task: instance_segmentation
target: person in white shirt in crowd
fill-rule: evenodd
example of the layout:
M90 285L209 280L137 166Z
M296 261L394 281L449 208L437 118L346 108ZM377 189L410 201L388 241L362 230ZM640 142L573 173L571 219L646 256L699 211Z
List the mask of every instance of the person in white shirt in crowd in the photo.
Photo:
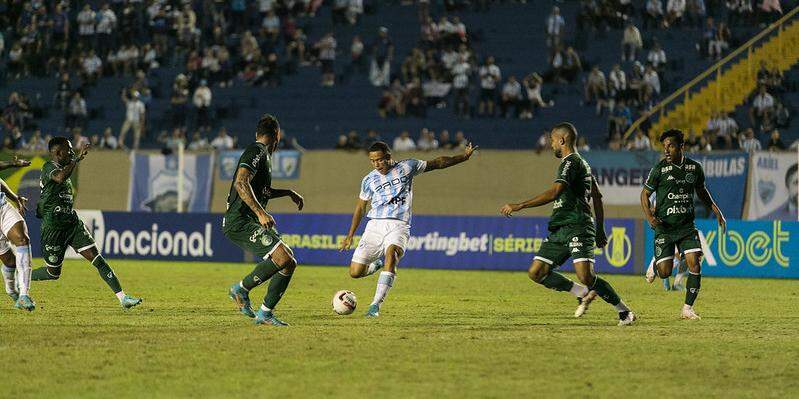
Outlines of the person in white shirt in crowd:
M346 17L350 25L356 25L360 17L364 12L364 7L363 0L349 0L349 2L346 13Z
M102 72L102 61L97 55L94 50L90 50L87 56L83 59L82 64L83 74L84 78L87 83L91 84L95 83L100 76Z
M95 25L96 19L96 14L92 9L90 4L86 3L81 11L77 14L78 29L79 39L83 45L84 48L92 48L94 44Z
M452 68L454 96L455 111L456 115L460 116L469 117L469 111L470 107L469 100L469 76L471 71L471 67L465 55L459 55L459 60Z
M623 98L628 86L625 72L621 69L619 64L614 64L608 78L608 86L609 92L608 105L609 111L612 112L615 106L615 102L623 100L625 99Z
M113 134L111 127L106 127L100 140L100 148L104 149L115 150L119 148L119 144L117 138Z
M658 72L662 74L667 61L666 53L665 52L657 41L655 41L647 56L647 62L653 66Z
M666 10L666 21L665 26L674 25L680 24L683 18L686 8L686 0L668 0Z
M546 35L547 33L546 43L548 47L554 47L560 43L565 26L565 19L560 14L560 7L554 6L551 13L547 18L545 23L546 25Z
M217 151L229 150L234 148L235 144L234 140L231 136L227 134L226 128L222 127L219 131L217 136L211 141L210 146Z
M717 147L721 147L724 149L732 149L733 140L737 138L739 126L735 119L729 114L721 113L718 123L717 142ZM718 143L723 143L723 145L719 145Z
M32 135L28 141L25 145L24 150L32 152L37 152L46 151L48 147L48 143L43 139L41 129L37 128Z
M608 93L607 80L604 73L600 70L598 66L593 66L591 71L585 81L584 96L584 103L589 105L592 101L596 103L596 114L600 116L603 107L607 104L607 97Z
M510 107L513 107L517 117L520 115L520 106L522 99L522 87L514 75L511 75L503 86L501 93L501 98L500 102L501 114L503 118L509 118L508 111Z
M634 24L630 22L627 25L623 33L621 44L622 55L621 58L622 62L627 61L635 61L636 57L637 51L642 48L643 44L640 32Z
M126 107L126 115L125 120L120 128L119 143L120 148L126 149L125 140L127 133L131 128L133 131L133 143L132 147L134 150L138 149L141 137L143 133L145 121L146 111L144 103L140 99L140 93L136 91L129 92L127 89L123 91L122 100Z
M81 127L76 127L71 130L73 136L72 140L73 148L82 148L86 145L90 145L90 141L88 137L83 135Z
M469 145L469 141L466 138L464 132L460 130L456 132L453 142L454 142L454 148L464 149Z
M192 139L188 147L188 151L202 151L210 149L211 147L209 143L205 137L204 138L198 130L193 133Z
M423 151L429 151L438 149L439 143L435 137L435 133L427 128L422 128L419 139L417 142L417 149Z
M209 132L211 127L210 114L210 108L212 100L212 94L211 90L208 86L206 80L201 80L193 95L193 103L196 109L196 125L199 130L203 132Z
M97 37L98 53L105 55L113 46L113 32L117 24L117 18L114 12L110 7L108 3L103 3L100 10L97 13L97 23L96 27Z
M749 152L758 151L762 150L762 145L758 139L755 136L754 130L752 128L748 128L741 136L741 140L739 142L739 147L744 151Z
M524 105L524 109L520 112L519 119L532 119L534 107L545 108L554 106L554 101L552 100L547 101L543 100L541 91L543 83L543 79L538 73L532 73L524 79L524 86L527 96L527 100Z
M643 133L640 129L637 129L635 135L632 140L628 141L627 148L629 150L638 151L642 151L651 150L651 143L649 137Z
M412 151L418 149L415 143L407 130L403 130L400 134L393 142L392 149L397 152L408 151Z
M645 99L647 101L653 98L659 97L661 90L661 85L659 76L655 68L651 64L647 64L644 73L643 77L643 81L645 85L646 90Z
M749 110L750 123L754 126L758 126L767 131L771 125L775 104L775 100L767 91L766 86L762 85L759 88L758 94L753 98L752 106Z
M329 32L314 45L319 50L319 59L321 63L321 68L322 76L321 85L327 87L332 87L335 83L335 74L334 65L336 54L337 42L332 32Z
M646 10L643 16L644 21L643 24L644 29L647 30L653 27L657 27L662 23L661 21L664 15L663 10L663 5L662 0L647 0L646 5Z
M80 91L75 91L75 92L70 100L68 107L66 121L66 127L70 128L75 127L85 127L88 116L88 111L85 99L81 95Z
M590 151L590 147L587 140L584 136L580 136L578 139L577 144L577 148L578 152L584 153Z
M496 92L496 88L501 79L501 72L499 67L494 64L494 58L490 56L486 58L486 63L480 67L479 72L481 92L480 95L480 101L478 105L478 114L483 115L487 114L493 116L494 112Z

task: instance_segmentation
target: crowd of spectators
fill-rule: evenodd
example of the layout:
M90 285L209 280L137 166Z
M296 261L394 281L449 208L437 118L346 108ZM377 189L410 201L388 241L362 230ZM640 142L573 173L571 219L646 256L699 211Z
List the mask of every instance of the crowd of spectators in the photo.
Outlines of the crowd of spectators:
M465 148L468 143L468 141L463 131L459 130L452 135L450 134L449 130L445 129L437 133L432 129L422 127L416 139L413 138L408 130L404 130L399 133L390 144L392 150L397 152L418 151L429 151L443 149ZM383 141L382 135L377 130L369 129L363 139L356 130L352 130L345 134L339 135L334 149L349 151L366 151L375 141Z

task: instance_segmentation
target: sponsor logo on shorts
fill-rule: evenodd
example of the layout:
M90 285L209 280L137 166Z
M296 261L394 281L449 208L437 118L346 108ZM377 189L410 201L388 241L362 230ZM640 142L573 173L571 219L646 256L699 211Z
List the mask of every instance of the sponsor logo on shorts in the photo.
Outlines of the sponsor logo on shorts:
M263 234L266 230L264 227L259 227L258 229L254 230L252 234L248 240L254 243L257 241L259 235Z
M52 255L48 257L48 261L52 264L54 264L58 262L58 257L54 255Z

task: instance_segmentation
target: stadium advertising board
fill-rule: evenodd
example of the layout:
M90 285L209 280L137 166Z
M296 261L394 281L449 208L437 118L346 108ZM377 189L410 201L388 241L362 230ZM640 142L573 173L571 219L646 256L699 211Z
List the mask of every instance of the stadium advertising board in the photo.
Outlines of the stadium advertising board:
M796 153L757 152L752 155L751 163L752 177L749 192L749 203L747 219L752 220L774 220L797 221L797 198L799 194L799 173L797 169L797 157Z
M660 158L660 154L652 151L590 151L582 153L591 167L592 171L603 194L603 199L606 204L617 205L632 205L639 204L640 193L650 170Z
M272 154L272 179L295 179L299 178L301 159L301 152L294 150L279 150ZM229 151L221 151L219 154L219 178L225 180L232 180L237 168L237 163L243 151L241 150L233 150Z
M727 218L739 220L742 216L748 168L748 153L734 152L736 153L704 154L688 154L691 158L702 164L705 175L706 185L716 203ZM704 217L711 217L712 213L696 198L697 214Z
M468 216L436 216L418 215L412 219L411 235L402 264L406 266L447 269L527 270L534 255L547 235L547 219L538 217L516 217L512 218ZM348 265L352 256L351 252L342 253L337 250L339 244L344 238L351 219L351 215L313 215L288 214L275 216L284 241L292 247L301 263ZM634 237L635 221L628 219L611 219L605 222L609 240L606 251L598 250L596 254L596 270L603 273L632 273L636 245ZM571 263L567 262L561 269L573 270ZM361 237L357 235L355 246Z
M710 251L703 259L702 275L715 276L778 278L799 278L799 267L795 260L799 258L799 246L795 241L799 240L799 222L729 220L727 233L722 235L715 219L701 219L696 222L698 228L703 235L707 244L703 247ZM653 246L654 232L646 227L645 255L648 260L653 256Z
M178 205L178 155L142 154L134 152L130 154L132 160L128 210L135 212L176 212ZM184 154L183 185L183 208L189 212L208 212L210 208L211 193L213 172L213 156L209 154Z

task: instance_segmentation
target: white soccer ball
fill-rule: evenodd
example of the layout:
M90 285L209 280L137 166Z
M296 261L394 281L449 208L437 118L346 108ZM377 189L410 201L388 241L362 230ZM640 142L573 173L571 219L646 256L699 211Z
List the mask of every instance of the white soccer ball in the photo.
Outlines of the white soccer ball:
M340 315L348 315L354 312L356 308L357 304L357 300L355 294L351 291L346 290L342 290L335 293L332 301L332 305L334 312Z

